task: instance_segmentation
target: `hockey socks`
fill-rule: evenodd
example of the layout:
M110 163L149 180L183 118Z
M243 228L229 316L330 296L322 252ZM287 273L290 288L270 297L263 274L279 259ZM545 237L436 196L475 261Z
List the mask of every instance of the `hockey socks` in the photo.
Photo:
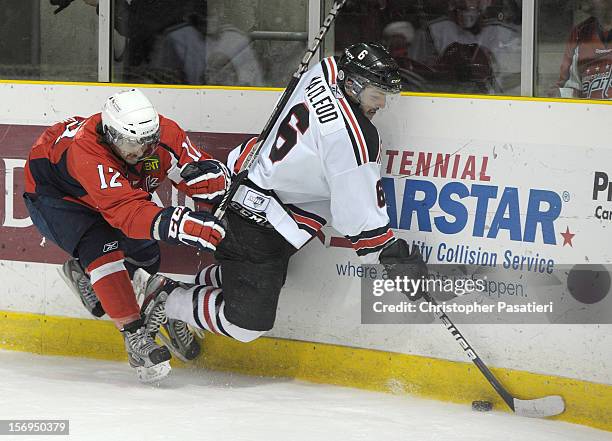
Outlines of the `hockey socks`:
M198 272L195 277L195 285L205 285L211 287L219 288L222 286L221 267L219 264L211 264Z
M124 325L140 318L140 309L137 303L135 294L127 271L124 265L124 254L120 251L115 251L104 255L96 259L87 267L90 277L92 286L101 303L103 308L115 323L117 327L121 329Z
M225 316L224 311L225 303L223 299L222 289L211 286L202 285L189 288L176 287L166 301L166 314L168 318L181 320L198 329L204 329L219 335L223 335L244 342L251 342L266 332L264 331L255 331L242 328L229 322Z

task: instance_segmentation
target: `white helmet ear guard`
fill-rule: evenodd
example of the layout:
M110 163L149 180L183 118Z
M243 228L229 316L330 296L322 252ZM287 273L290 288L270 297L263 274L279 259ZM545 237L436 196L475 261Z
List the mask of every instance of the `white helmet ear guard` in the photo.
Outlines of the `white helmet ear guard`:
M105 141L120 151L121 155L133 151L143 154L159 141L160 126L158 113L145 95L137 89L131 89L116 93L107 99L103 107L101 116ZM143 149L144 145L149 148Z

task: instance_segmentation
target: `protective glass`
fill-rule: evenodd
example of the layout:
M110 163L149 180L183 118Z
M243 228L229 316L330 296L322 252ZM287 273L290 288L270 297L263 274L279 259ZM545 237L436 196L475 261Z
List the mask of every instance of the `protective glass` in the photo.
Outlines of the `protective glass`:
M113 128L108 128L111 143L119 155L127 162L131 164L134 164L153 154L157 148L159 143L159 130L153 134L148 136L139 138L126 136L117 132Z
M457 2L457 6L458 16L459 25L466 29L469 29L476 25L480 17L481 11L480 6L480 2L476 0L463 0Z
M469 29L476 25L480 17L480 11L475 8L471 8L459 12L459 18L460 24L464 29Z
M393 93L387 90L378 87L372 84L368 84L361 92L359 95L359 102L365 106L378 108L383 109L399 95L398 93Z
M393 92L385 88L384 89L370 82L366 82L364 86L362 81L360 90L357 95L357 99L365 116L371 119L379 112L393 106L399 96L399 92Z

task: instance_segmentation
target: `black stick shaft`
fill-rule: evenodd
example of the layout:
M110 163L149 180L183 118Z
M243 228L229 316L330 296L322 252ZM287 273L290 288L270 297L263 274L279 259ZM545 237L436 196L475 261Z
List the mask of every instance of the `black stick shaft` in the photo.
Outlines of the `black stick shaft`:
M331 25L334 21L340 9L343 7L347 0L336 0L314 40L313 44L305 53L298 68L292 77L258 138L258 143L247 156L244 161L238 174L233 179L230 187L224 196L222 201L214 214L219 220L223 217L233 196L240 185L248 175L248 169L254 163L258 156L265 141L270 134L274 126L296 87L303 73L307 71L310 60L314 56Z
M510 409L514 411L514 398L499 381L490 370L478 355L462 334L449 318L448 315L439 308L439 304L432 298L430 294L426 293L422 296L435 307L435 314L444 325L444 326L451 334L460 345L467 355L478 368L491 385L506 403Z

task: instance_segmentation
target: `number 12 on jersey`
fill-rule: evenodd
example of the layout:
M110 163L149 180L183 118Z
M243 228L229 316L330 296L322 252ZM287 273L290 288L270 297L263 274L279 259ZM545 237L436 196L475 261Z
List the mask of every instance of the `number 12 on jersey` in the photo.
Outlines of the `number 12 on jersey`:
M109 183L107 183L106 177L104 173L104 167L101 163L97 167L100 180L101 184L101 189L111 188L122 187L122 183L117 181L120 175L120 172L115 172L115 170L109 167L108 169L108 173L114 173L111 178Z

